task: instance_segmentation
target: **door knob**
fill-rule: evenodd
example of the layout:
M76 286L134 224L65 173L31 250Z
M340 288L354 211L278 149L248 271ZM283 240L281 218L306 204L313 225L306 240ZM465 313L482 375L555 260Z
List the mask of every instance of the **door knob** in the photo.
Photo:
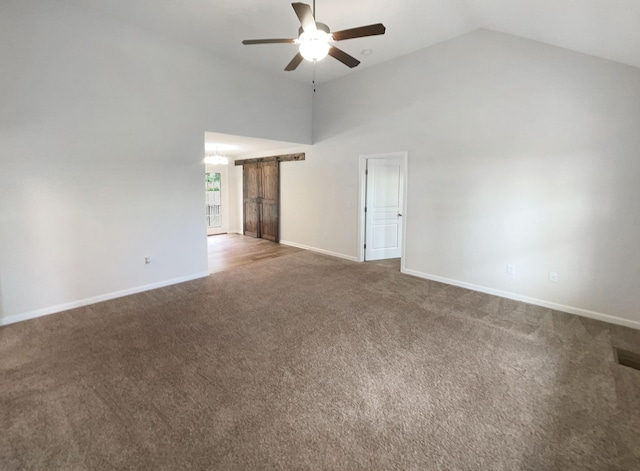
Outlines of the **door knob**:
M400 213L398 213L398 217L402 217L402 214Z

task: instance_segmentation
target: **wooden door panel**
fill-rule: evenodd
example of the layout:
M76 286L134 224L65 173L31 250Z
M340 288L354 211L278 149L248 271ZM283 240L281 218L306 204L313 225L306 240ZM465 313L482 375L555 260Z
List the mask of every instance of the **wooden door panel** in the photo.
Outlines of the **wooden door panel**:
M279 162L273 161L271 162L261 162L261 179L260 183L261 197L261 207L260 222L262 238L277 242L279 241Z
M243 192L245 198L251 198L256 199L259 195L259 168L257 163L253 163L249 164L246 164L243 169Z
M260 238L259 209L259 179L260 169L257 163L251 163L243 165L243 234L248 236Z
M254 202L245 202L244 207L244 235L257 238L259 237L259 205Z
M278 199L278 192L279 188L278 181L278 162L261 162L261 182L262 186L260 195L263 199L273 203L276 203Z
M262 238L276 242L278 242L277 217L277 209L276 205L270 204L266 204L263 202L261 210L261 232Z

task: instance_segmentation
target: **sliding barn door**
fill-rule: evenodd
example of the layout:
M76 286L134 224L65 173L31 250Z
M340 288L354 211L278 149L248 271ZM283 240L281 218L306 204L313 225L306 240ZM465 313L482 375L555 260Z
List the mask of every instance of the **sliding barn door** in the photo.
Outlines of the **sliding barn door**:
M257 162L243 165L243 231L244 235L260 238L259 211L259 174L260 170Z
M279 161L271 161L247 163L243 165L244 226L244 234L250 236L279 242Z
M261 179L261 196L260 221L261 237L275 242L279 241L279 161L269 161L267 162L259 162Z

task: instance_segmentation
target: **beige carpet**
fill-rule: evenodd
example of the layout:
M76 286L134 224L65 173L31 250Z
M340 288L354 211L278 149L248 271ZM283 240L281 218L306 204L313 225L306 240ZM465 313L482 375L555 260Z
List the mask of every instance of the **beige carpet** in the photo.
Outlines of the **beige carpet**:
M406 276L382 264L359 264L302 251L194 281L0 328L0 469L75 470L126 469L349 470L640 470L640 371L615 364L611 345L640 351L640 332Z

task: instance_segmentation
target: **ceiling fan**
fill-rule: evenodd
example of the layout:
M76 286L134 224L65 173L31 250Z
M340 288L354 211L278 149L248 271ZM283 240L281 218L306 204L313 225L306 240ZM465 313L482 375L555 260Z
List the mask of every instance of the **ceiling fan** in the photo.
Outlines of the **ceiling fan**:
M313 0L313 9L308 4L297 2L291 4L301 24L297 39L254 39L241 41L246 45L283 43L299 45L299 51L285 68L285 71L294 71L304 59L313 62L318 61L329 55L351 68L355 67L360 64L359 60L334 46L334 42L350 39L384 34L386 29L384 25L380 23L348 29L331 33L328 25L315 21L315 0Z

